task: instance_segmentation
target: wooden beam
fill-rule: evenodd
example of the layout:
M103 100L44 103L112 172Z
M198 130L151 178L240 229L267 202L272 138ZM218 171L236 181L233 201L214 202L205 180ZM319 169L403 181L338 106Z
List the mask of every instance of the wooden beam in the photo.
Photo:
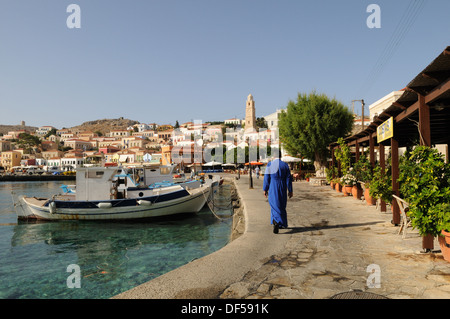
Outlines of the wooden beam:
M405 106L397 102L394 102L393 105L402 109L404 110L407 108Z
M419 94L419 92L415 89L410 87L406 87L405 90L408 91L413 92L417 94Z
M437 99L443 94L450 90L450 80L443 83L436 88L426 96L425 97L425 103L431 103Z
M440 83L440 81L436 78L431 75L424 72L421 73L422 77L433 80L434 81L438 83Z
M401 113L396 116L394 120L398 123L407 118L418 110L419 106L419 102L417 100L417 102L407 108Z

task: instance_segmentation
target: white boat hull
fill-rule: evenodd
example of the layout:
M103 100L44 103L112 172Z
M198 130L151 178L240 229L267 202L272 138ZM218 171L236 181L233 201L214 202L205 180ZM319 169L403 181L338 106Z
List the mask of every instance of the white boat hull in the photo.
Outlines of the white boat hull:
M161 202L156 202L152 203L145 200L136 200L136 206L115 207L112 205L104 205L107 203L101 203L94 208L52 208L51 205L43 206L45 200L31 197L23 197L15 205L17 214L19 218L33 218L47 220L114 220L139 219L156 217L187 213L195 213L201 210L205 204L211 191L211 187L201 187L197 189L189 191L189 195L174 199Z

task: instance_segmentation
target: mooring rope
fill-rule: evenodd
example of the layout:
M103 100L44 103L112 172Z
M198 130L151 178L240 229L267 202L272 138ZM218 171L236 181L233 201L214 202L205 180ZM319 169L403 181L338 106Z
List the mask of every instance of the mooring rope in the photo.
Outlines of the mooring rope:
M214 196L214 186L211 186L211 191L207 199L204 192L202 192L202 193L210 210L213 214L214 216L220 220L226 220L234 216L234 212L230 215L226 217L224 217L218 216L216 212L219 211L220 210L230 210L232 207L232 203L228 204L227 207L222 207L215 205ZM217 208L219 209L217 211L214 209ZM219 188L221 187L220 185Z

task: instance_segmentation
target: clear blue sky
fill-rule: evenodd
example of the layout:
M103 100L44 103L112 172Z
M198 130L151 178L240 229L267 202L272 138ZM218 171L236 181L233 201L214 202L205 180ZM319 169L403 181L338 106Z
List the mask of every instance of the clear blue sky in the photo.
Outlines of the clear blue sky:
M251 93L255 99L257 116L264 116L286 106L289 100L295 100L299 92L317 91L336 98L350 107L353 99L364 99L367 106L394 90L402 89L450 43L450 0L410 0L381 1L375 0L312 1L292 0L71 0L0 0L0 124L19 124L21 120L32 126L52 125L58 128L75 126L89 120L124 117L145 123L174 124L177 119L181 123L193 120L212 121L244 116L246 96ZM68 29L66 7L73 2L81 7L81 29ZM373 2L381 7L381 29L368 29L366 7Z

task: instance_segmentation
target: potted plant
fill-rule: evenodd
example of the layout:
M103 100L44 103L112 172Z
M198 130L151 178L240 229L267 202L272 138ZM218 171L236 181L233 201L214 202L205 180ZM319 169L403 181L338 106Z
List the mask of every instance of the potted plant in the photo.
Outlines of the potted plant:
M440 220L439 224L440 234L438 237L439 244L441 249L441 251L445 260L450 262L450 203L442 203L439 210L439 220Z
M412 227L419 230L419 234L423 237L423 241L422 248L426 251L430 251L434 248L433 239L436 236L441 236L443 230L448 232L450 225L449 220L450 208L449 210L450 187L450 167L445 162L443 155L433 148L425 146L418 146L411 152L407 152L401 157L399 166L400 170L399 178L401 195L409 204L409 210L408 214L411 220Z
M352 187L351 190L351 196L352 194L354 198L360 200L362 195L362 189L360 183L357 178L357 174L356 170L352 167L349 169L350 175L351 173L354 177L355 182Z
M336 177L334 180L335 186L335 190L339 192L342 192L342 187L341 183L340 178Z
M363 184L364 192L364 198L367 205L375 205L376 203L374 199L370 195L370 184L373 177L373 173L371 164L368 157L368 153L367 151L360 155L359 160L355 163L354 168L356 177L359 183L359 184ZM361 194L363 191L361 188Z
M309 182L311 175L310 173L307 173L305 176L306 181Z
M346 144L343 138L339 138L337 142L339 144L339 148L334 151L336 152L334 152L336 160L340 163L341 167L341 171L343 175L347 174L350 168L351 160L351 155L349 146Z
M329 168L327 168L325 169L326 177L328 183L330 183L332 189L333 187L334 189L334 180L333 182L334 176L338 175L337 174L337 168L333 166Z
M369 192L369 196L374 199L380 199L387 203L391 203L393 198L392 195L392 180L389 167L388 169L387 167L383 173L381 166L376 166L373 171L373 176L372 180L370 184Z
M355 176L351 174L347 173L341 179L341 181L344 186L344 190L343 192L350 196L352 193L352 187L357 184L356 183L357 181Z

